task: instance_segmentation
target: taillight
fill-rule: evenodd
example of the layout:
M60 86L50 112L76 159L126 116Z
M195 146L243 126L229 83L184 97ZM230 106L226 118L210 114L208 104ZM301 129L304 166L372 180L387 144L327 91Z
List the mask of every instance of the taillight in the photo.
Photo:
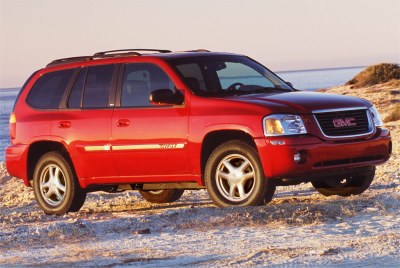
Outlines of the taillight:
M10 131L10 137L11 139L15 139L16 137L16 117L14 112L13 111L10 115L9 127Z

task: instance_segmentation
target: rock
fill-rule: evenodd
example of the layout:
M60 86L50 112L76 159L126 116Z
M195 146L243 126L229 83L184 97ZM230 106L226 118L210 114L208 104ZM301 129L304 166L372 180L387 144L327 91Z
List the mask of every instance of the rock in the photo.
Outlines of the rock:
M336 248L330 248L326 250L325 250L319 254L321 255L319 256L335 255L341 252L340 251L340 250Z
M149 228L145 228L147 229L142 229L134 231L133 234L151 234L151 232Z

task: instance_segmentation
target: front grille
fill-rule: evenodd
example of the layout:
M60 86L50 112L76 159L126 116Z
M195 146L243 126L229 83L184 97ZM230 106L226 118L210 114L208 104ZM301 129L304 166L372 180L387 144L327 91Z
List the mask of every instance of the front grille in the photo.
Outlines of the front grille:
M337 137L358 136L368 134L372 132L371 124L369 118L368 111L365 109L357 109L355 110L342 110L314 112L314 115L319 126L324 135L328 137Z

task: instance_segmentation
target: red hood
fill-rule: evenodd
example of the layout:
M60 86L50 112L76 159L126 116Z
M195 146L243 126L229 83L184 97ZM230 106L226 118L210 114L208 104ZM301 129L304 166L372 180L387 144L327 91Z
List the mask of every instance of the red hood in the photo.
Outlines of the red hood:
M277 104L280 106L285 106L288 108L288 112L293 112L294 109L301 113L310 113L311 111L318 110L340 108L365 107L369 108L372 104L366 100L359 98L334 94L301 91L299 92L292 92L273 94L268 95L266 94L258 94L244 95L233 97L232 99L265 106L274 106Z

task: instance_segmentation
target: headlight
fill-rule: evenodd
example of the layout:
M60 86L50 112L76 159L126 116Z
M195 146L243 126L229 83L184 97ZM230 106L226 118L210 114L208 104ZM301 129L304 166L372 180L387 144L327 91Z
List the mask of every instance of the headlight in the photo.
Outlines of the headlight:
M303 134L307 133L304 123L299 115L279 114L275 114L267 116L263 119L263 125L265 137L266 136L294 135Z
M381 127L383 126L383 122L379 114L379 113L374 106L373 106L369 108L369 110L371 114L373 120L376 127Z

